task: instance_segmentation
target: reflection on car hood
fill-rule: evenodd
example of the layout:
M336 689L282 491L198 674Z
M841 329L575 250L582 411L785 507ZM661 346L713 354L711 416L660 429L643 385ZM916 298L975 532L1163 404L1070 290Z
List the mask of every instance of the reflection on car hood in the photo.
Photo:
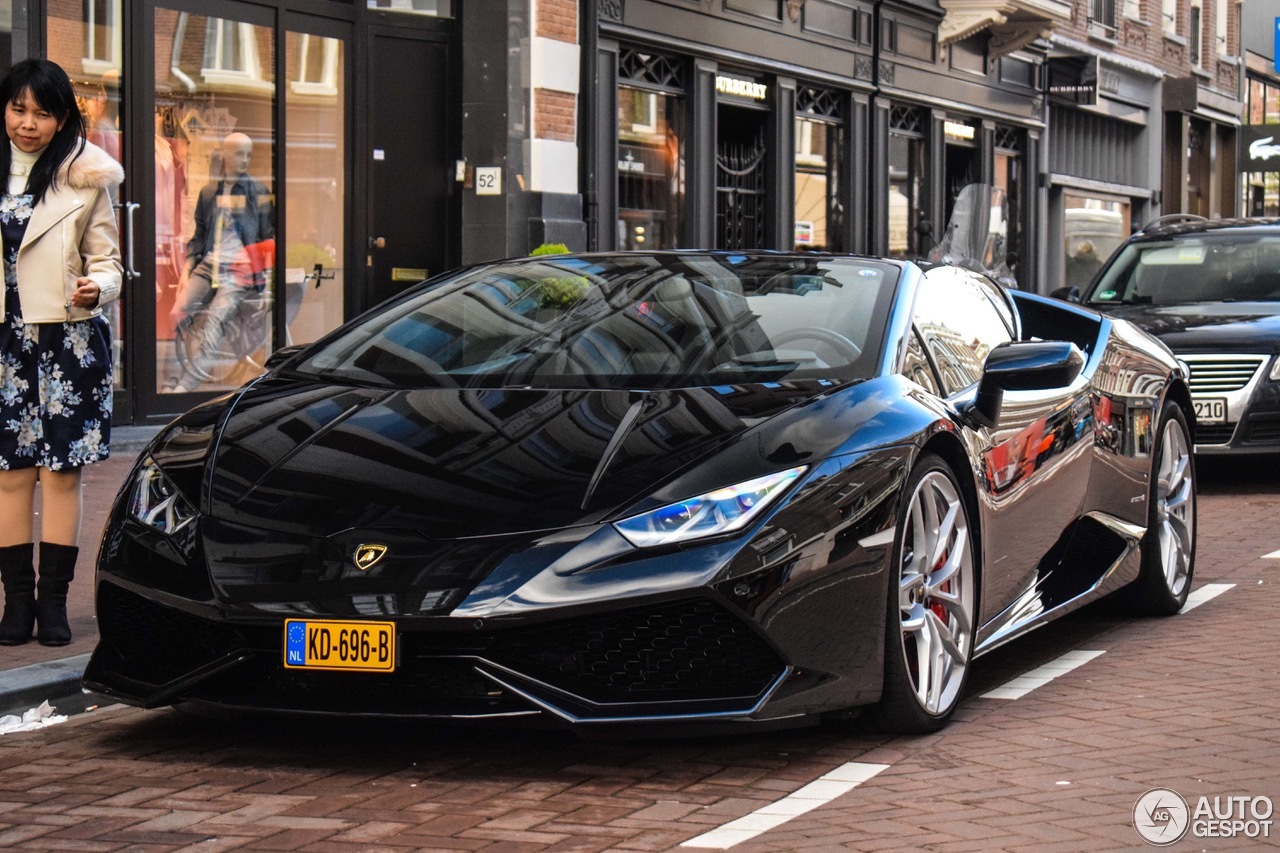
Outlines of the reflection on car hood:
M327 534L350 528L404 529L429 538L455 538L552 529L598 521L652 491L676 473L756 426L832 388L830 383L814 382L643 392L612 390L546 390L370 389L276 380L260 383L241 397L224 424L209 482L209 513L223 520L256 527ZM779 468L796 461L779 459Z
M1179 305L1090 305L1114 316L1124 318L1157 336L1176 352L1205 351L1235 351L1280 352L1280 302L1208 302Z

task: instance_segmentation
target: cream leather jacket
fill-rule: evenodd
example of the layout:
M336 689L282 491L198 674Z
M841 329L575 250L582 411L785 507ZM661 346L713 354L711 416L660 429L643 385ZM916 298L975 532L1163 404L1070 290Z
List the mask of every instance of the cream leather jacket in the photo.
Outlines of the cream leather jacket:
M25 323L46 323L84 320L102 313L102 307L121 295L122 268L116 219L108 189L124 180L123 167L101 148L87 142L81 155L60 169L56 188L51 188L34 208L18 254L17 279L23 319ZM99 303L93 308L79 308L69 305L78 277L90 276L100 287ZM5 289L0 286L0 317L4 316Z

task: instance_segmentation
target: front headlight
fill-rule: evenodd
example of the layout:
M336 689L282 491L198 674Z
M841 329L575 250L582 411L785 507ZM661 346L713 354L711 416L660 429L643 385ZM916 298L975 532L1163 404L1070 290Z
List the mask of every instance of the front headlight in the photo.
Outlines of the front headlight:
M1269 379L1272 381L1280 381L1280 356L1276 356L1273 361L1271 369L1269 373Z
M717 490L613 523L614 527L632 544L638 547L668 545L692 539L718 535L743 528L805 472L808 466L801 466Z
M196 511L169 480L153 459L147 458L139 471L134 482L130 502L130 514L137 521L167 535L172 535L190 524L196 518Z

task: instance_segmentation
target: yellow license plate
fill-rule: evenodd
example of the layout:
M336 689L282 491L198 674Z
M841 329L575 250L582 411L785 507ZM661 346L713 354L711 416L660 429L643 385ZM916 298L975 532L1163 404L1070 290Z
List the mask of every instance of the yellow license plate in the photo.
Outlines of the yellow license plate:
M321 620L286 620L284 630L284 664L286 668L297 668L356 671L392 672L396 664L396 638L395 623L386 622Z

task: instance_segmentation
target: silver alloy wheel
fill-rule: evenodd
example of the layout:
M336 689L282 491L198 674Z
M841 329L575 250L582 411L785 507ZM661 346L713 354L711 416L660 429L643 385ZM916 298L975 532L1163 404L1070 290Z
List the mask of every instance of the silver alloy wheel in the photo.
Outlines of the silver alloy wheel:
M1192 474L1192 454L1186 433L1178 420L1170 417L1165 423L1160 442L1160 455L1157 462L1155 496L1155 522L1158 530L1159 556L1165 582L1169 591L1175 598L1180 596L1189 580L1194 543L1195 495Z
M918 703L930 714L946 713L957 701L971 652L974 590L974 572L971 540L963 503L951 480L936 469L922 478L910 500L903 535L899 590L901 633L907 667Z

